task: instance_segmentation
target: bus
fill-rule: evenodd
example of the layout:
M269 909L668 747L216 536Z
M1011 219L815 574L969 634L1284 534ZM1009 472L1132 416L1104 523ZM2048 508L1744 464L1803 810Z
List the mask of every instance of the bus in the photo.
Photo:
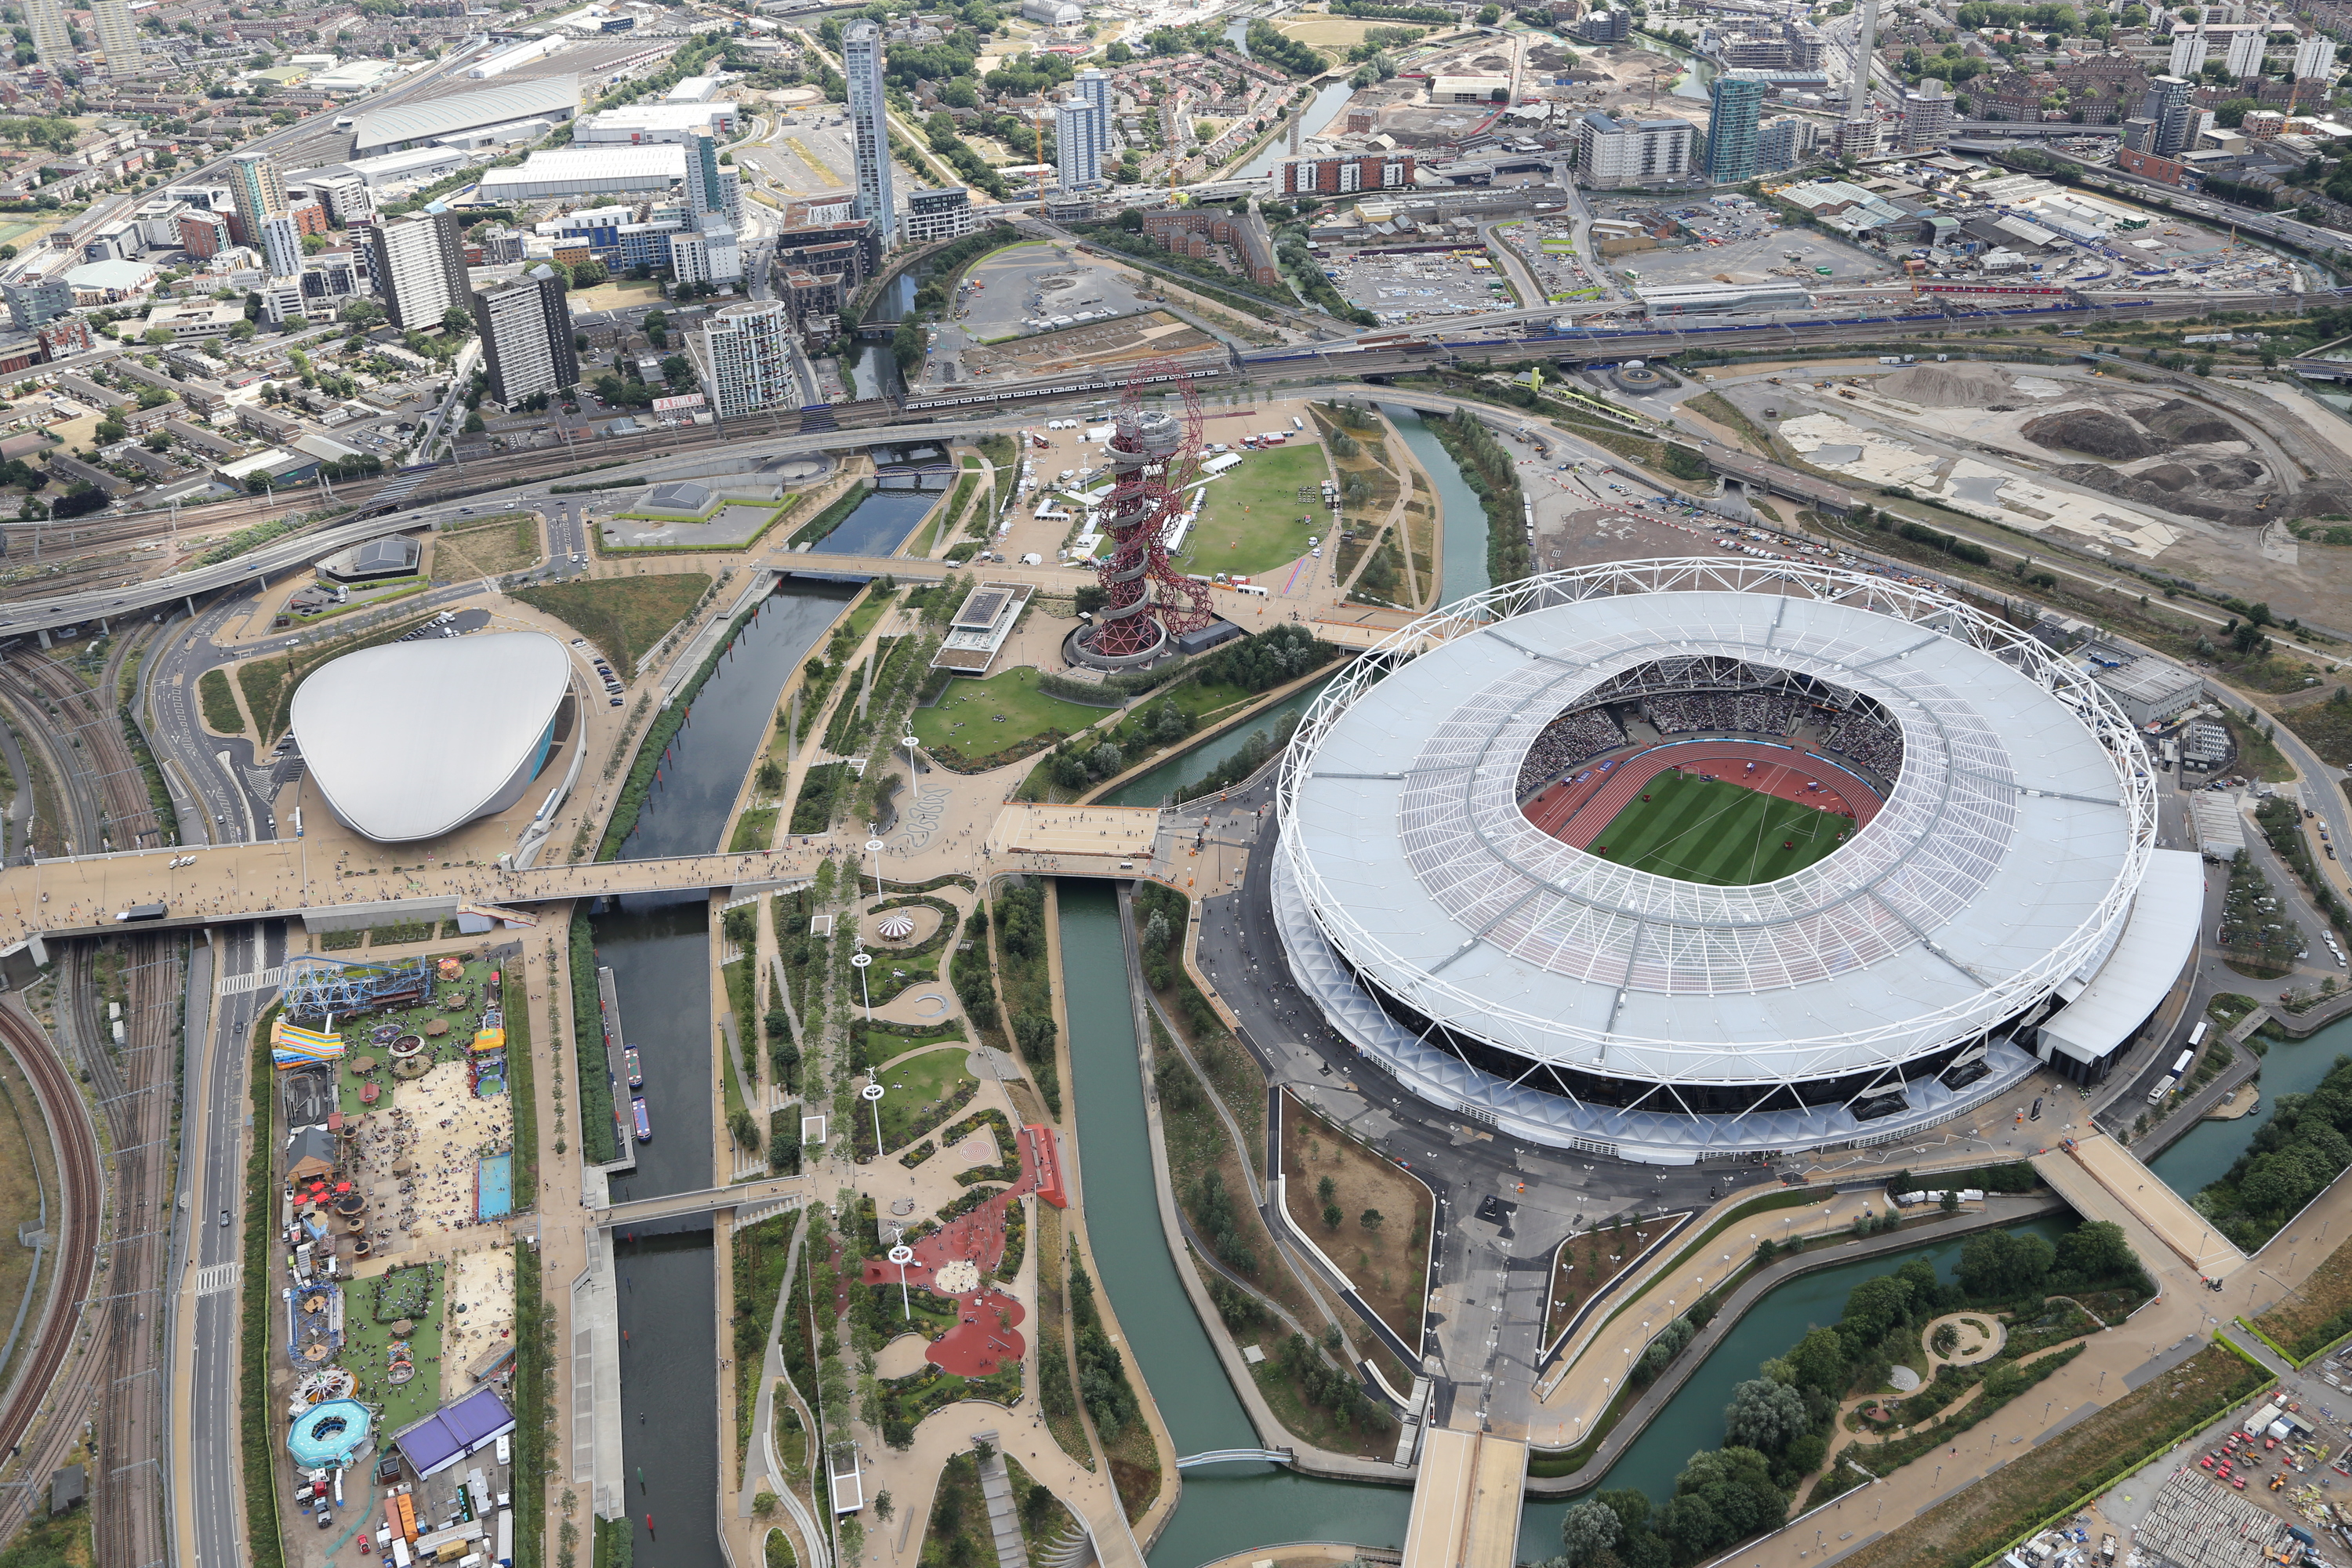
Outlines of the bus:
M2200 1047L2209 1028L2209 1021L2200 1019L2193 1027L2186 1042L2192 1051L2197 1047Z
M651 1136L649 1116L646 1100L643 1095L632 1098L632 1108L635 1124L635 1138L640 1143L650 1142Z
M2182 1052L2170 1069L2171 1075L2176 1079L2184 1077L2195 1059L2196 1052L2192 1048Z

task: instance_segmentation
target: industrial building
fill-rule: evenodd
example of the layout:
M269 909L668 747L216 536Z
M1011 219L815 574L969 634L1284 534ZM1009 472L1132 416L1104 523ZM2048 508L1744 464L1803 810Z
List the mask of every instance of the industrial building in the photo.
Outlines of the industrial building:
M650 143L642 145L600 145L533 152L521 165L487 170L478 188L483 200L499 203L528 202L563 195L590 199L616 195L665 194L686 178L686 150L673 143Z
M1634 291L1651 318L1715 312L1754 312L1811 309L1811 299L1802 286L1792 281L1749 285L1701 284L1640 286Z
M464 132L532 118L566 122L578 111L581 87L576 74L512 81L493 79L488 85L470 83L449 95L390 106L357 114L352 129L354 158L404 150Z

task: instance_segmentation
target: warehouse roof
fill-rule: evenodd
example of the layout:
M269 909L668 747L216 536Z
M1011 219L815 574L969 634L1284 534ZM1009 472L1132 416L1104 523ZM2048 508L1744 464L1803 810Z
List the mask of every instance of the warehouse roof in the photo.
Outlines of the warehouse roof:
M571 114L579 105L579 79L575 74L488 84L469 82L449 96L391 106L360 115L354 128L354 154L362 155L468 129L551 113Z
M594 145L532 153L520 166L487 170L478 188L485 200L528 199L538 194L601 194L625 190L655 190L685 179L685 149L674 143L631 145L599 143Z

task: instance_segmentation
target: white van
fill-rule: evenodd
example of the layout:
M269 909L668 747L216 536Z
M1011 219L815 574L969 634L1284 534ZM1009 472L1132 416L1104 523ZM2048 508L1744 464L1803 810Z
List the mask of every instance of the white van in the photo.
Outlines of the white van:
M511 1460L510 1440L509 1436L501 1435L496 1438L495 1449L497 1464L503 1468L510 1466Z

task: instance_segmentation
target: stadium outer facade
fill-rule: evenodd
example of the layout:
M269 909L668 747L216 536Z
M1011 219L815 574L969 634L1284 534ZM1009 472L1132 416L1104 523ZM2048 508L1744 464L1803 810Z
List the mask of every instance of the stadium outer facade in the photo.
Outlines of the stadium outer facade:
M1292 974L1339 1032L1424 1100L1529 1141L1651 1163L1683 1163L1895 1141L1962 1116L2047 1065L2081 1082L2101 1079L2148 1023L2196 948L2203 873L2196 856L2155 848L2156 787L2136 730L2089 677L2025 635L1934 591L1829 566L1712 557L1617 563L1526 579L1427 616L1358 659L1309 710L1282 764L1272 901ZM1902 727L1905 760L1880 813L1843 848L1793 875L1753 887L1707 887L1635 870L1539 833L1518 809L1519 765L1545 725L1607 680L1646 668L1670 691L1676 669L1706 668L1716 691L1727 661L1819 700L1871 697Z

